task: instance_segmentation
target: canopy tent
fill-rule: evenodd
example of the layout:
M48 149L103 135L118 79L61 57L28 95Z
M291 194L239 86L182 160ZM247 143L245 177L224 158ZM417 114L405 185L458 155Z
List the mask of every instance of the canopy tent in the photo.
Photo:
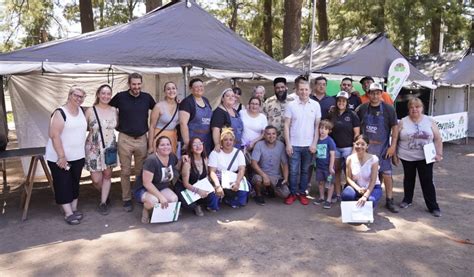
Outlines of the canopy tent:
M63 73L73 73L102 70L114 68L124 71L137 71L149 73L180 73L182 68L191 66L202 70L216 70L217 74L223 71L256 75L262 74L287 75L296 75L301 74L298 70L282 65L248 42L243 39L191 0L165 5L131 22L85 34L69 39L59 40L30 47L9 53L0 55L0 75L40 71Z
M310 71L314 73L321 73L356 76L360 76L387 77L389 67L393 60L406 57L397 50L384 34L380 34L346 38L341 40L329 41L313 45L313 64ZM281 61L283 64L304 70L308 70L305 66L309 60L311 46L310 44ZM408 80L415 82L427 87L433 88L432 79L422 73L412 65L410 63L410 73Z
M445 52L434 55L432 54L415 55L409 57L408 61L424 74L431 77L435 80L439 80L441 76L464 56L465 51L456 51L452 52Z
M445 83L460 85L469 85L474 84L474 54L472 50L468 50L464 56L450 69L442 76L440 80Z

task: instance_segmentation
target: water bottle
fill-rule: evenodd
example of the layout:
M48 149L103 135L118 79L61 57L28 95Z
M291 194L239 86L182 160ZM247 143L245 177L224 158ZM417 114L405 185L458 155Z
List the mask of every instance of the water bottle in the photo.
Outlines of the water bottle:
M333 183L333 176L331 175L329 175L326 180L325 186L326 188L330 188Z

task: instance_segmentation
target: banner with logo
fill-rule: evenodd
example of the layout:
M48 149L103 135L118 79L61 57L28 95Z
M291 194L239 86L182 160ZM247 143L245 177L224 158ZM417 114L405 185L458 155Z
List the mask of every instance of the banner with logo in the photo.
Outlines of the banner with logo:
M455 140L465 138L467 137L468 129L468 112L462 112L460 113L450 114L435 116L433 118L437 124L441 134L443 142Z
M394 102L401 89L404 83L410 74L410 70L409 65L406 59L402 58L396 58L391 64L389 68L388 74L387 87L387 91L391 97Z

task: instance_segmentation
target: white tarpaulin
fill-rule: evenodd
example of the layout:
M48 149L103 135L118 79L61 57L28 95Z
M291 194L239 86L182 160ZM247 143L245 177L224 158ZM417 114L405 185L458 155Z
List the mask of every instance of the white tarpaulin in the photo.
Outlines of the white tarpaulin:
M468 116L467 112L460 112L462 113L449 114L437 116L433 117L437 124L440 131L443 142L455 140L465 138L467 137L468 125Z

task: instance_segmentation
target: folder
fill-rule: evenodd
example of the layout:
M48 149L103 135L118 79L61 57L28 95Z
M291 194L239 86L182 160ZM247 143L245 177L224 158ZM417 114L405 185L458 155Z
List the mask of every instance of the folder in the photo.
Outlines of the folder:
M199 194L193 192L187 189L184 190L180 192L188 205L200 199L201 198ZM195 183L193 186L199 189L209 192L213 192L214 188L208 179L209 178L204 178Z
M181 206L181 202L170 202L172 203L168 203L168 207L164 209L162 208L160 203L155 204L150 222L153 223L160 223L173 222L178 220L180 208Z
M432 163L435 161L436 151L434 144L435 143L428 143L423 146L424 155L425 155L426 164Z
M373 201L367 201L363 207L357 207L356 205L357 201L341 201L341 215L343 223L374 223L373 210Z
M221 176L221 184L224 189L231 189L231 184L235 182L237 178L237 173L236 173L229 171L222 171ZM248 182L245 176L244 176L241 181L239 188L240 191L244 191L248 192L250 191L250 187Z

